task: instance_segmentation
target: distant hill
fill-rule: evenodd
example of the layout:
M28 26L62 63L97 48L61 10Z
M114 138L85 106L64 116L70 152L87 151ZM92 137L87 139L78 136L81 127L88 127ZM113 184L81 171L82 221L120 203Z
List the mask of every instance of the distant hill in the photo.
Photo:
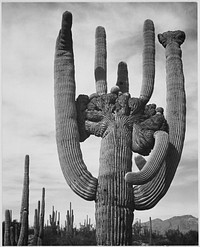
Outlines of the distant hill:
M152 219L152 231L155 232L159 233L163 235L166 234L164 233L170 229L177 230L178 228L180 232L185 233L191 230L198 231L198 218L195 217L191 215L184 215L182 216L175 216L171 218L166 220L162 220L157 218L156 219ZM149 221L141 224L143 226L147 226L148 230L149 228L150 223Z

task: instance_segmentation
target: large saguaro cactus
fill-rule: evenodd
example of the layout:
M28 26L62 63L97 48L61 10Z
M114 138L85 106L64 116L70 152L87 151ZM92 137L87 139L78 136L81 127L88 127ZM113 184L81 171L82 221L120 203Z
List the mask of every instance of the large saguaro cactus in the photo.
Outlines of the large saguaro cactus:
M96 236L98 245L127 245L132 243L132 225L134 209L143 210L151 208L165 195L173 178L180 159L184 140L185 126L185 103L184 80L182 67L180 46L184 40L184 33L180 31L168 32L158 36L160 41L166 49L167 69L167 114L164 118L164 109L153 104L147 104L153 94L155 71L155 34L153 21L149 20L144 21L143 35L144 39L143 60L143 75L142 86L139 98L130 97L129 88L128 70L126 62L119 62L117 83L107 94L106 33L102 26L97 27L95 37L95 68L96 92L90 96L80 95L75 101L74 55L71 29L72 25L72 14L66 11L63 15L61 29L56 43L55 62L55 102L56 136L59 158L62 170L67 182L73 191L86 200L94 200L96 209ZM87 168L83 160L79 142L86 140L91 134L102 138L101 142L99 174L98 178L93 177ZM138 153L135 162L139 169L139 172L132 172L132 152ZM149 156L147 161L143 156Z

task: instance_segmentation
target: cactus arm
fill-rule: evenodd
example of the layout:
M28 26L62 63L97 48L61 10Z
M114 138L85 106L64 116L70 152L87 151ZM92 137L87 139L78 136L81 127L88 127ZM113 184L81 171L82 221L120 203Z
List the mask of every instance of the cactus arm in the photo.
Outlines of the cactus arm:
M75 90L74 67L74 61L72 39L71 29L72 23L72 15L68 12L63 13L62 27L57 40L56 48L54 69L55 89L55 105L56 127L56 138L59 157L61 168L65 178L68 184L76 194L87 200L94 200L95 198L97 183L97 179L92 176L87 169L87 168L83 161L79 141L79 134L77 124L77 115L75 101Z
M99 95L108 93L107 92L107 59L106 40L106 33L104 27L99 26L96 28L95 37L95 75L96 87L96 91Z
M181 58L182 54L181 50L180 45L184 42L185 36L184 32L178 31L173 32L168 32L158 35L159 40L166 49L165 51L166 57L166 67L167 97L167 104L166 117L168 122L169 128L169 144L168 153L164 162L160 170L156 176L149 182L147 184L136 186L134 188L135 208L138 210L142 210L149 209L155 206L161 198L165 195L169 188L174 176L181 157L182 150L184 141L186 124L186 102L184 84L184 79L182 62Z
M165 175L166 163L165 160L159 171L157 175L149 182L143 185L138 185L133 188L134 194L134 200L135 210L147 210L153 208L160 200L165 194L164 192L165 180Z
M143 73L142 86L140 94L140 98L142 98L145 102L146 103L148 102L152 94L154 86L155 70L155 36L154 25L152 21L148 19L144 22L143 31L144 46L143 51Z
M160 41L166 49L165 51L166 57L166 70L167 92L167 100L166 117L169 127L170 148L167 157L166 162L172 166L171 170L169 174L169 179L172 180L177 167L180 160L185 136L186 124L186 100L184 84L184 78L182 60L182 53L180 45L184 42L185 38L185 33L181 31L176 31L174 32L167 32L162 35L158 36Z
M158 172L166 156L169 142L168 134L166 132L162 131L158 131L154 133L155 143L154 148L151 153L148 161L140 171L136 172L128 172L125 176L125 181L133 185L139 185L144 184L150 181Z
M129 84L128 73L127 64L124 62L120 62L118 65L117 79L117 83L116 84L119 88L122 93L130 92L129 91Z

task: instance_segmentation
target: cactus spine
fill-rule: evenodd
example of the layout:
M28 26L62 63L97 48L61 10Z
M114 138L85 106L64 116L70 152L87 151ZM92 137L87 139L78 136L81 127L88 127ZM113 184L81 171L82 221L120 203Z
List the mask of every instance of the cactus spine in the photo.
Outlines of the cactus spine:
M58 151L61 167L67 182L74 192L86 200L95 200L96 233L98 245L126 245L131 244L133 213L134 209L141 210L152 208L165 195L173 178L180 159L184 140L185 126L185 95L180 46L184 40L184 33L179 31L160 35L159 38L166 48L167 94L167 119L165 119L162 108L152 104L147 105L154 88L155 66L155 36L154 25L151 20L145 20L143 30L144 45L143 54L143 75L142 86L139 98L132 97L128 92L129 88L127 67L125 63L119 64L117 85L111 89L111 93L107 94L106 71L106 35L104 27L97 27L95 37L96 50L95 57L95 69L96 93L89 97L85 95L80 95L75 103L74 61L71 30L72 22L72 14L66 11L63 15L61 30L57 39L55 59L55 101L56 123L56 135ZM101 142L99 175L97 180L90 174L83 161L79 141L83 141L92 134L102 138ZM145 156L149 155L148 162L145 158L136 159L136 163L140 171L132 173L132 152Z

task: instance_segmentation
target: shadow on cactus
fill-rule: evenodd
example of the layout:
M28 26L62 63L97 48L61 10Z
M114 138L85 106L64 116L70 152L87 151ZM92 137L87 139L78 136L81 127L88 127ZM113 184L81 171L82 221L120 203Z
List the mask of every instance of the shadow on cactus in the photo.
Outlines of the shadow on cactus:
M106 33L103 27L97 27L95 37L95 64L94 73L96 84L96 92L90 96L80 95L75 101L75 89L73 45L71 29L72 23L72 14L66 11L63 15L61 29L56 43L55 64L55 100L56 136L59 158L64 177L73 191L81 197L90 201L94 200L96 208L96 236L98 245L127 245L132 243L132 223L134 210L145 210L154 207L157 203L166 193L172 181L181 157L185 132L185 126L186 106L180 44L184 43L185 35L182 31L168 32L158 36L160 42L165 47L166 61L167 106L166 110L153 104L147 104L151 97L154 88L155 66L155 34L153 21L149 20L144 21L143 34L144 43L143 54L143 75L141 91L138 98L132 97L129 91L129 84L127 64L121 61L118 66L118 78L115 86L107 94L107 64ZM87 168L82 158L80 143L87 139L91 134L101 138L100 161L98 178L93 177ZM139 154L134 160L139 169L139 172L132 172L132 152ZM143 156L149 156L147 161Z

